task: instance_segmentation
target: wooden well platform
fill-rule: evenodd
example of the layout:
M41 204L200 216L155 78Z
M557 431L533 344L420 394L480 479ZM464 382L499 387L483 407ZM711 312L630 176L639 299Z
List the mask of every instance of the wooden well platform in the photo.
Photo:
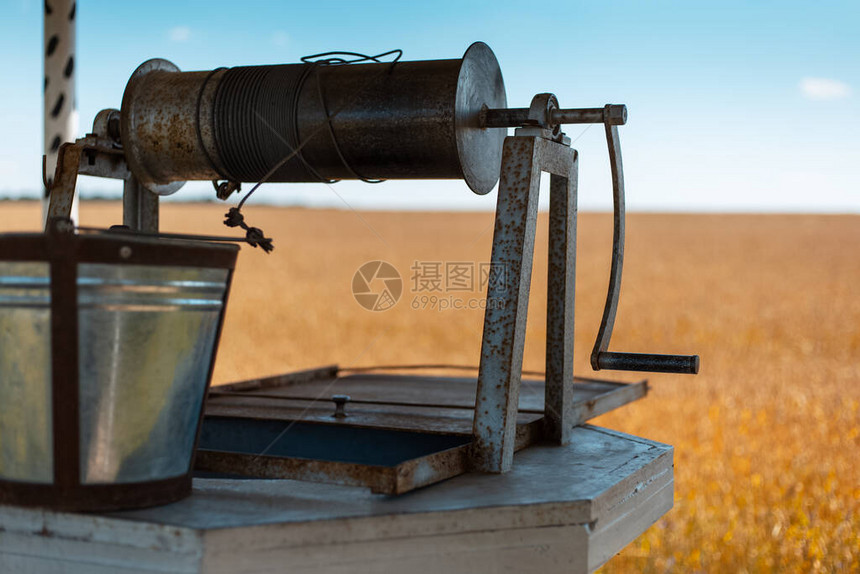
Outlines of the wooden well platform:
M673 506L673 447L585 424L574 430L572 445L561 447L536 445L517 453L512 472L502 475L468 473L398 497L372 493L368 488L283 480L195 479L193 496L183 501L159 508L99 515L73 514L0 506L0 571L25 574L192 573L407 573L588 572L603 564Z

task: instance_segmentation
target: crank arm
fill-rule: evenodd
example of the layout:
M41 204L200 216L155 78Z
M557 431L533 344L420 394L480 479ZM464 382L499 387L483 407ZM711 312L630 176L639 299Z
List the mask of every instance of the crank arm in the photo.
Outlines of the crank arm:
M699 355L669 355L608 352L611 335L614 325L620 292L624 252L625 230L625 195L621 151L617 125L610 116L612 106L606 105L604 115L604 122L612 176L614 213L613 247L608 291L602 319L590 360L592 367L595 371L602 369L690 374L696 374L699 369Z

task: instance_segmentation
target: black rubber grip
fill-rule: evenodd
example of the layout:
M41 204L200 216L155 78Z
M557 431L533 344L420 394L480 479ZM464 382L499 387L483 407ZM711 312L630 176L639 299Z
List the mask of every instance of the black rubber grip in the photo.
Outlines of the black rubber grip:
M698 355L668 355L610 352L600 352L597 358L598 369L633 371L687 374L698 374L700 362Z

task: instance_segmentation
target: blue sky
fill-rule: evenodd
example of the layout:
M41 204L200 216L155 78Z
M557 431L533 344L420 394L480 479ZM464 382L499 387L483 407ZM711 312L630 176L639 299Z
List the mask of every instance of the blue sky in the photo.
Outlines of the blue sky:
M78 102L82 135L99 109L118 106L128 76L139 63L154 56L168 58L185 71L246 64L297 62L301 56L335 49L374 53L401 47L405 59L457 58L476 39L490 44L500 61L511 106L527 106L533 93L556 92L563 107L589 107L625 102L631 116L621 131L630 209L644 210L703 211L793 211L860 212L860 2L731 1L713 2L472 2L464 1L404 2L124 1L78 0ZM2 0L0 86L0 195L37 193L40 186L41 131L41 0ZM377 186L343 181L331 189L319 184L273 185L262 188L252 201L377 208L492 209L495 197L474 197L461 182L390 182ZM567 128L581 154L580 204L583 209L611 208L607 158L601 128ZM85 191L118 190L119 184L87 178L80 183ZM189 184L174 197L186 199L208 193L207 184Z

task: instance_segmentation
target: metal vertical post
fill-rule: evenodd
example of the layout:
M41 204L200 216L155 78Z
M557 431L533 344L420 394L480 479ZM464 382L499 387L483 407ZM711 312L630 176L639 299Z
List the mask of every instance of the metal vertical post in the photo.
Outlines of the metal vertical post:
M134 176L124 180L123 191L123 224L131 229L155 233L159 231L159 196L144 188Z
M47 217L49 193L57 162L57 155L61 144L75 141L77 126L75 79L76 15L76 0L45 0L44 5L44 41L43 45L44 79L44 153L46 157L45 173L48 186L44 191L43 204L43 220ZM72 205L71 217L76 220L78 215L77 200Z
M477 471L500 473L509 471L513 461L531 274L533 259L541 170L551 173L550 276L548 291L547 394L546 419L551 439L561 443L569 440L573 376L573 319L575 267L576 207L576 152L567 145L518 131L518 135L506 138L504 144L489 279L473 429L472 466Z
M487 297L473 431L473 468L486 472L506 472L512 467L527 315L538 205L539 185L541 172L537 160L539 137L515 137L506 137L504 144Z
M574 336L575 269L576 259L577 205L578 153L573 149L573 159L568 177L552 174L550 184L549 230L547 280L547 301L545 395L545 432L548 439L560 444L569 444L573 427L565 422L572 419Z

